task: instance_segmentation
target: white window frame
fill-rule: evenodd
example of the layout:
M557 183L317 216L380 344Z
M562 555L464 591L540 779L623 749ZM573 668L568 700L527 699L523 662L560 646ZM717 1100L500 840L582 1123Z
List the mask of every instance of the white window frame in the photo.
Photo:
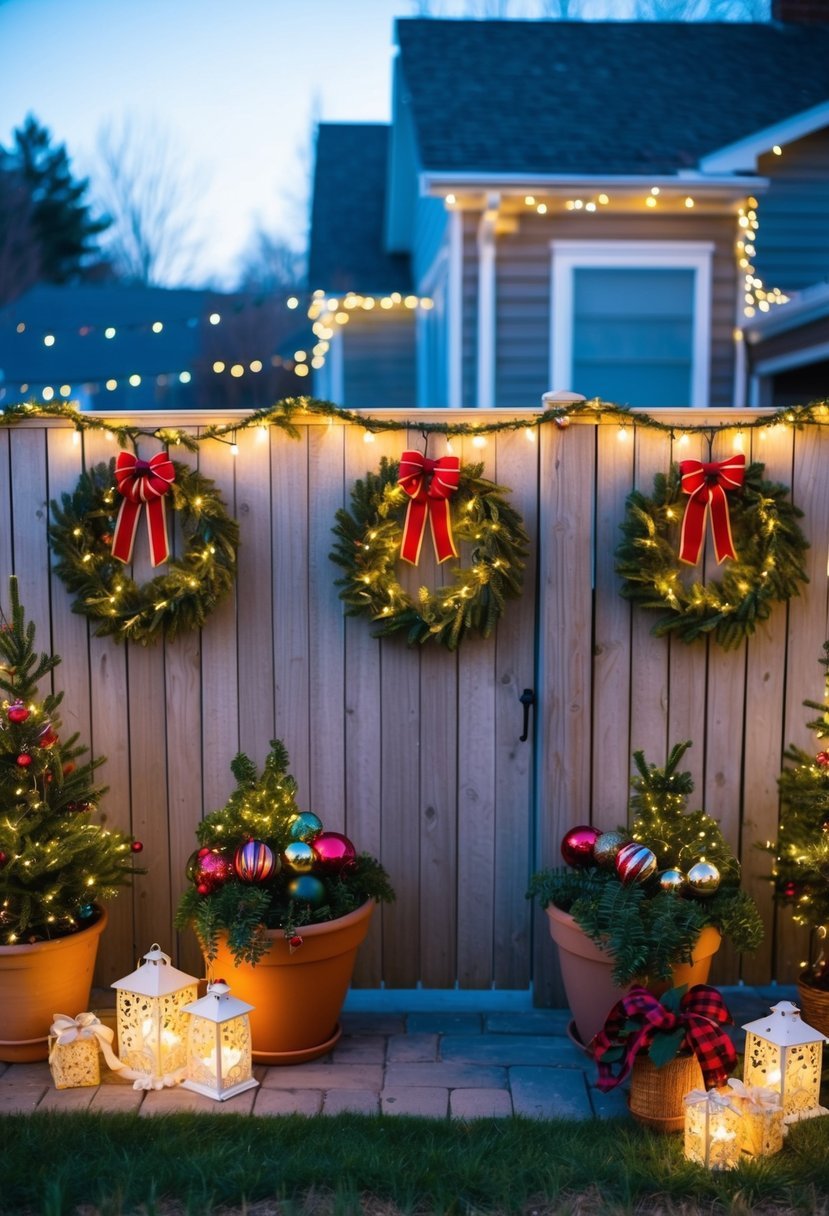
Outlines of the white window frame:
M694 305L690 406L705 408L709 405L710 379L712 262L714 247L712 242L653 241L611 241L555 240L550 242L551 260L551 302L550 383L554 389L581 391L580 386L573 384L573 270L584 268L691 269L694 273Z

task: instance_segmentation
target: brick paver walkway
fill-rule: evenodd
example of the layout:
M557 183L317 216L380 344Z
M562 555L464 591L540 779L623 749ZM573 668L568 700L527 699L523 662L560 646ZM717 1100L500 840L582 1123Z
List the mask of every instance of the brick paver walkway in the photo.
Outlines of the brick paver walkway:
M464 1119L520 1116L581 1119L619 1115L626 1111L626 1095L622 1088L603 1095L595 1088L596 1066L567 1035L569 1012L560 1009L513 1012L481 1012L343 1013L343 1035L329 1055L304 1064L281 1067L255 1066L259 1086L222 1103L180 1088L141 1092L106 1071L99 1087L55 1090L47 1063L0 1065L0 1114L52 1110L132 1111L141 1117L181 1110L260 1115L358 1113L376 1115L415 1115ZM746 987L721 989L736 1023L735 1040L741 1046L740 1025L764 1014L775 1001L795 999L796 989L782 986L760 989Z

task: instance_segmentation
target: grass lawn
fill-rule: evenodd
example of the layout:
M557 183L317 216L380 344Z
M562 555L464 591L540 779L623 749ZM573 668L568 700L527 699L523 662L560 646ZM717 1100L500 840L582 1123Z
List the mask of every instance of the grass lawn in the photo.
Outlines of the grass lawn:
M696 1213L790 1213L829 1214L829 1116L792 1126L781 1154L719 1175L684 1162L681 1136L658 1136L627 1119L582 1122L511 1119L464 1122L402 1117L344 1115L320 1118L184 1114L143 1118L130 1115L36 1114L0 1118L0 1213L18 1216L122 1216L175 1216L229 1213L251 1216L323 1216L455 1213L470 1216L514 1213L529 1216L647 1213L680 1216Z

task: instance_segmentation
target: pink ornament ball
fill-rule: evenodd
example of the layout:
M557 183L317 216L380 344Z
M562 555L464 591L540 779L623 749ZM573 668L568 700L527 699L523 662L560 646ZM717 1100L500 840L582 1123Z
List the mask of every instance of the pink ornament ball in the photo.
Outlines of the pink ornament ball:
M233 868L231 860L219 849L209 849L205 851L200 849L193 877L198 890L202 893L209 893L221 886L233 876Z
M241 881L253 883L262 883L279 871L281 867L278 858L273 851L265 842L254 839L250 839L236 849L234 857L234 870L236 875Z
M567 864L576 867L585 867L594 863L594 845L601 834L598 829L584 825L580 825L569 830L561 841L561 854Z
M630 842L619 850L616 859L616 870L623 884L640 883L645 881L657 871L657 859L654 853L647 847L636 842Z
M353 868L356 858L356 850L354 845L345 835L335 832L324 832L315 838L312 845L315 856L315 869L323 873L331 875L339 874L346 870Z

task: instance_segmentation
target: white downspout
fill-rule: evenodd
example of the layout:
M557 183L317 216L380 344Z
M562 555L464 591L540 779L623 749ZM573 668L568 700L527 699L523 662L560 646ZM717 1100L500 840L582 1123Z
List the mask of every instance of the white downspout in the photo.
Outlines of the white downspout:
M447 378L447 400L449 408L462 408L463 403L463 216L459 210L454 210L450 213L449 226L449 255L447 305Z
M477 340L477 407L491 410L495 405L496 273L496 238L495 228L500 200L497 194L488 195L486 207L479 222L477 237L478 263Z

